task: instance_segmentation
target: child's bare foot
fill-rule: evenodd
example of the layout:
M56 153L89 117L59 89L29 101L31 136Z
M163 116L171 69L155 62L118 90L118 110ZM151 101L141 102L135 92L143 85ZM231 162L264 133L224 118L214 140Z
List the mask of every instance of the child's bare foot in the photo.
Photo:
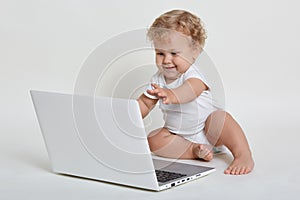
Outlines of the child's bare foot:
M197 157L202 159L206 161L208 161L212 160L213 156L212 147L208 146L210 145L200 144L194 144L193 148L193 152L196 156Z
M253 170L254 166L254 162L252 158L251 154L246 154L244 155L243 155L235 157L233 161L230 165L224 172L226 174L237 175L241 175L250 173Z

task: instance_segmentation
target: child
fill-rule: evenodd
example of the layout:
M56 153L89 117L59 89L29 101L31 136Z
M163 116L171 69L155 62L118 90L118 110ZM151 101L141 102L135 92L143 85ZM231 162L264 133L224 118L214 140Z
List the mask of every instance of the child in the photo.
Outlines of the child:
M162 15L155 20L148 32L149 39L153 42L156 54L156 64L158 68L158 72L152 77L150 86L138 99L143 118L152 110L158 101L160 102L160 108L163 112L165 123L164 127L153 131L148 135L148 140L151 151L157 155L171 158L194 159L201 159L209 161L213 158L212 145L217 147L224 144L232 153L235 159L224 172L226 174L231 174L235 175L246 174L252 171L254 164L249 146L245 136L241 128L231 115L217 107L213 102L209 86L202 75L198 72L198 68L193 64L198 56L200 55L206 39L205 31L199 18L189 12L181 10L173 10Z

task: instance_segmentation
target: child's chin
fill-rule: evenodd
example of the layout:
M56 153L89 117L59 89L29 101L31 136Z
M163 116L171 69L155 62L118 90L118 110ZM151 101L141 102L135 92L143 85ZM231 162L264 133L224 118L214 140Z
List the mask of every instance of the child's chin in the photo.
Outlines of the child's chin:
M169 74L164 74L165 78L169 80L175 80L179 78L180 74L179 73L173 74L171 74L167 73Z

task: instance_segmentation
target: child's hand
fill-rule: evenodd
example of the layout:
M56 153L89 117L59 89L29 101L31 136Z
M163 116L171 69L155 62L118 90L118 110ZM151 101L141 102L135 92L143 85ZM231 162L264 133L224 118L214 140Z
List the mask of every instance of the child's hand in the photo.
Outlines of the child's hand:
M151 86L155 89L149 90L147 90L148 93L152 95L158 97L156 98L162 99L162 103L165 104L170 104L174 102L174 100L173 102L175 95L174 97L174 93L170 89L166 89L159 87L159 85L152 83Z

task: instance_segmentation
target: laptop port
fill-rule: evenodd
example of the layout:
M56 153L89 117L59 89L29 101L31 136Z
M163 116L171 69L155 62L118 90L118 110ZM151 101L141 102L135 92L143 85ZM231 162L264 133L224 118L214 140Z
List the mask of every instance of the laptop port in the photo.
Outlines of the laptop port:
M175 183L173 183L172 182L171 187L174 187L175 185Z

